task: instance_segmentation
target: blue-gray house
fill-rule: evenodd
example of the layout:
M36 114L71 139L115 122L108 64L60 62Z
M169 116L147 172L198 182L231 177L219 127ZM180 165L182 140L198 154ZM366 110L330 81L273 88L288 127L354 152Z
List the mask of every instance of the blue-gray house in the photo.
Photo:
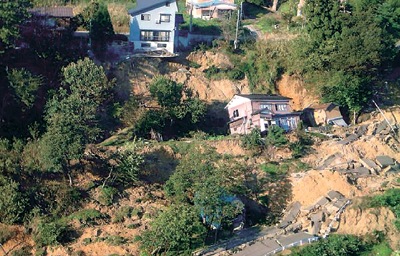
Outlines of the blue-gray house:
M136 8L128 11L130 15L130 33L129 40L134 43L135 50L141 50L139 49L150 51L161 50L165 50L171 53L174 53L178 38L178 23L176 17L176 13L178 10L176 0L137 0L137 4Z

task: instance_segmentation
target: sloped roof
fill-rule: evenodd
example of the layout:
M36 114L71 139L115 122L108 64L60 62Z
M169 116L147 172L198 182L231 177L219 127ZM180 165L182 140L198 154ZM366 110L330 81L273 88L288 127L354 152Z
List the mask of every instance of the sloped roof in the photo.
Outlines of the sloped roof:
M34 8L29 8L28 11L29 12L42 16L59 17L73 17L73 9L70 7L36 7Z
M132 9L128 10L128 13L132 15L134 15L150 10L163 5L166 3L171 3L171 4L176 2L176 0L137 0L137 4L135 9Z
M247 98L251 100L289 100L293 98L290 98L278 95L274 95L260 94L235 94L238 96Z
M313 104L310 108L318 110L320 109L329 110L329 109L332 105L335 106L339 106L335 103L329 102L331 103L327 103L316 105L314 106Z

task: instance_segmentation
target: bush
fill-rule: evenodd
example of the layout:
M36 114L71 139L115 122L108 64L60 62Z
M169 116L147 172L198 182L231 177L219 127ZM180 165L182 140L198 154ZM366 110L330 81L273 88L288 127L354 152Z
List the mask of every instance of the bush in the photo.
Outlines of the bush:
M198 130L196 131L190 131L189 133L190 137L191 137L196 140L206 140L209 136L208 134L202 131Z
M118 192L118 191L116 188L108 186L104 186L106 187L99 187L99 190L100 194L98 198L99 203L105 206L109 206L113 203L115 195L116 196Z
M241 146L246 149L249 150L255 151L256 152L260 152L262 149L264 145L264 141L262 140L260 130L257 128L253 128L250 134L243 135L241 141Z
M61 244L70 240L70 233L73 231L69 225L60 219L59 221L49 222L40 221L37 225L36 230L33 234L33 239L38 247L42 247L50 245L52 246L56 245Z
M206 78L210 80L211 80L212 77L216 74L220 72L219 68L218 68L214 65L213 65L207 69L204 70Z
M108 237L107 237L105 241L110 245L117 246L127 243L128 240L127 239L120 236L110 236Z
M131 214L131 216L136 216L140 218L143 216L143 210L139 208L135 208L135 210L134 208Z
M30 246L24 246L19 249L14 251L12 251L11 256L25 256L32 255L31 251L32 249L32 247Z
M122 222L124 221L126 217L130 218L133 210L133 207L127 206L125 206L118 209L113 220L114 223Z
M139 176L141 172L144 161L143 154L137 152L140 147L137 141L135 139L134 141L126 143L124 151L120 151L118 155L118 160L119 162L117 172L117 179L122 182L135 182L139 180Z
M28 211L29 203L28 199L25 196L20 190L19 183L7 178L0 176L0 222L6 224L10 224L21 223Z
M278 147L283 145L287 144L288 140L284 137L284 134L285 130L278 126L274 125L269 128L268 133L266 140L268 144L273 145Z
M68 215L73 212L81 205L82 195L81 191L79 189L75 187L71 187L66 184L62 184L64 185L52 187L52 191L55 196L55 200L56 204L55 209L51 212L55 216L64 216Z
M74 213L68 217L71 219L74 219L85 225L94 225L96 220L102 219L107 217L107 215L102 213L97 210L93 209L86 209L75 213Z
M1 229L0 230L0 244L4 244L5 243L11 238L14 236L14 232L10 230L6 227L5 227Z
M229 79L233 81L240 80L244 79L245 77L245 72L244 74L241 70L237 69L232 69L234 70L231 70L228 74Z

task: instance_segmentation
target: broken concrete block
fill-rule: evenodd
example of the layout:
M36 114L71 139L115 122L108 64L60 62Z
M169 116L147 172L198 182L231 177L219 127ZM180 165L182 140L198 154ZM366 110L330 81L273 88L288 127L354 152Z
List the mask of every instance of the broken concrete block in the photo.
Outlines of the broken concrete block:
M386 167L387 168L383 169L382 173L384 173L386 177L387 176L396 175L400 174L400 165L398 164L395 165Z
M342 194L337 191L333 190L330 190L327 194L328 198L332 200L339 199L345 197Z
M354 172L359 175L369 175L371 174L369 169L368 169L364 167L360 167L358 168L353 170L353 172Z
M378 156L376 157L376 161L381 168L382 168L386 167L390 165L394 165L394 162L392 158L388 156L382 155L383 156Z
M330 202L329 199L325 198L327 197L322 196L316 203L315 205L318 207L319 206L321 207L325 205Z
M388 125L386 121L381 121L383 122L380 122L377 126L375 133L375 134L379 134L383 131L388 127Z
M332 155L331 155L324 161L322 165L316 168L316 170L323 170L327 168L331 163L337 159L342 157L343 155L340 153L336 153Z
M361 136L359 135L352 134L341 141L338 142L338 144L346 145L356 140Z
M362 136L360 135L365 135L367 133L368 127L370 125L366 124L365 125L361 125L360 128L359 126L356 132L356 134Z
M367 158L362 158L364 159L360 159L360 161L364 167L365 167L371 170L372 169L377 169L378 167L376 163L372 160Z

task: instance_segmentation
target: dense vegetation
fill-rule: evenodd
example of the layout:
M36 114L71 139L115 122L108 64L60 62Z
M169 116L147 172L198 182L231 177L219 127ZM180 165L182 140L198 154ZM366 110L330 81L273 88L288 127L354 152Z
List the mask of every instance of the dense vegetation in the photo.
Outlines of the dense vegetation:
M145 101L137 95L132 95L127 99L119 99L115 92L116 81L112 69L107 65L99 65L109 42L114 37L113 20L108 12L107 1L3 0L0 5L0 222L6 224L24 224L32 235L38 249L71 241L76 235L71 223L76 222L83 226L106 222L119 223L133 215L142 215L141 210L122 206L113 218L94 209L81 209L87 199L93 196L97 206L107 207L113 205L126 188L143 185L143 171L146 166L145 143L136 137L164 140L192 135L194 143L169 143L171 150L181 157L163 186L167 203L164 210L155 213L149 229L138 238L142 243L142 252L171 254L186 253L229 234L245 211L248 224L261 223L272 224L277 222L290 196L290 184L287 178L289 168L300 168L295 159L305 155L313 141L299 126L292 144L287 140L282 129L274 126L264 139L256 129L242 139L242 146L258 156L274 147L290 147L293 159L284 163L247 164L247 160L219 154L214 149L198 141L210 137L203 130L212 134L214 121L208 114L210 107L193 91L184 85L162 76L154 78L148 88L150 93ZM373 4L365 0L355 0L343 5L327 0L309 0L304 10L307 19L300 23L294 17L296 1L284 2L289 7L283 14L285 29L299 34L292 40L277 40L269 43L244 40L239 50L233 50L231 45L234 20L212 23L227 40L222 44L230 55L234 68L226 70L211 66L204 72L208 80L226 76L232 80L248 79L252 92L276 92L275 84L283 73L298 76L313 85L313 89L326 101L334 101L355 111L362 111L382 88L382 78L395 64L396 49L393 43L400 38L400 3L394 0L378 1ZM54 5L83 4L82 13L74 17L71 26L61 33L55 32L26 11L26 7ZM338 248L354 255L371 245L352 236L337 236L305 248L299 255L315 255L316 251L331 255L343 255L332 253ZM101 142L125 124L132 126L131 133L123 148L102 155L91 152L90 146ZM389 206L399 219L399 190L390 190L375 199L373 206ZM90 30L90 43L73 37L72 33L78 26ZM98 178L84 187L76 185L75 178L90 172ZM0 230L0 243L6 242L12 235L12 231ZM106 240L115 246L127 241L117 235ZM280 22L268 18L260 22L270 27ZM132 8L135 1L115 1ZM258 4L267 5L266 1L252 1ZM26 248L19 253L27 255Z

